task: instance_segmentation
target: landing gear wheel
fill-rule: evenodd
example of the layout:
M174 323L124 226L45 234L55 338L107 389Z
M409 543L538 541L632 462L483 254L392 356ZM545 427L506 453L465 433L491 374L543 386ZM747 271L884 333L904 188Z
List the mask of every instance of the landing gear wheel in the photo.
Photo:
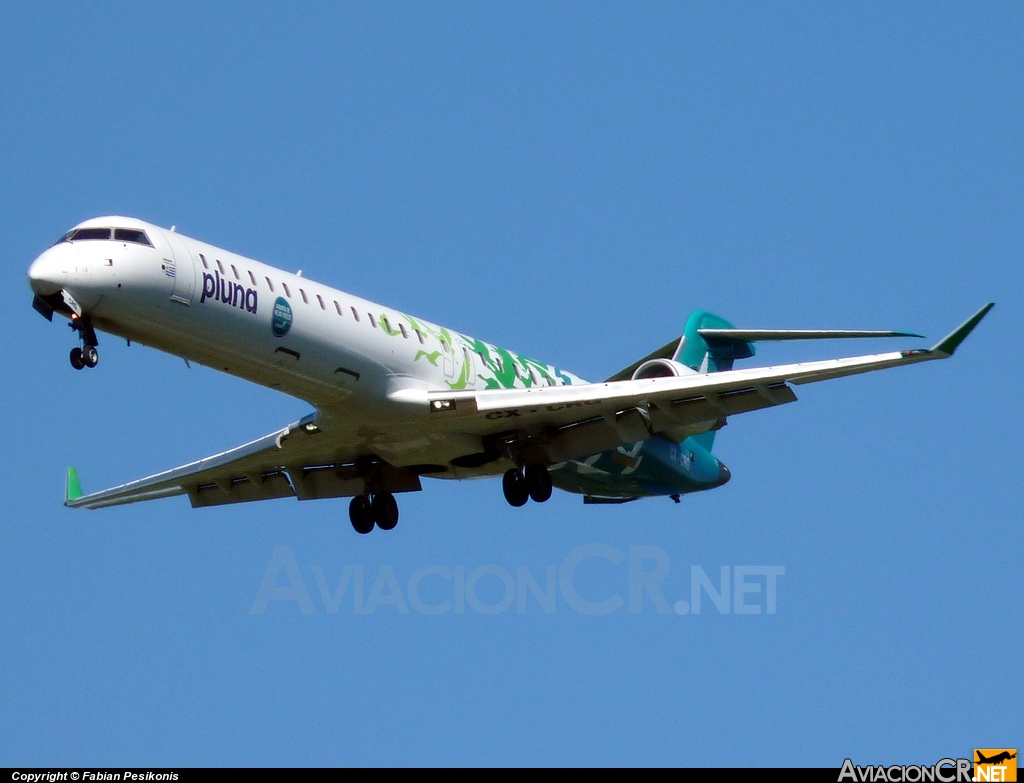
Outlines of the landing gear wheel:
M352 498L349 508L349 515L351 523L356 532L364 535L370 533L373 529L375 524L370 501L366 495L358 495Z
M529 491L522 471L517 468L511 468L503 475L502 486L505 499L512 507L520 507L526 504L529 498Z
M399 516L399 508L393 494L387 492L376 494L372 500L371 509L373 519L378 527L383 530L390 530L394 529L398 522Z
M93 368L98 364L99 358L97 349L93 346L87 346L82 352L82 361L86 367Z
M82 349L77 346L70 351L69 359L71 364L74 369L79 370L83 369L85 365Z
M552 483L549 472L545 466L541 465L528 465L525 470L525 482L528 489L529 496L537 503L542 503L548 500L552 494Z

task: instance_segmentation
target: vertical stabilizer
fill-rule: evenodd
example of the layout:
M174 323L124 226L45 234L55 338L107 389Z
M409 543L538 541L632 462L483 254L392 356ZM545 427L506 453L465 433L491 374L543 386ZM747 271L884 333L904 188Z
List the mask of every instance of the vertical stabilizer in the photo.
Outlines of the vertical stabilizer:
M672 359L701 373L708 373L731 370L735 360L749 358L755 354L754 344L745 341L707 339L699 333L699 329L732 329L733 325L723 318L707 311L698 310L692 312L686 322L682 339ZM714 444L715 431L712 430L693 437L699 444L710 452Z

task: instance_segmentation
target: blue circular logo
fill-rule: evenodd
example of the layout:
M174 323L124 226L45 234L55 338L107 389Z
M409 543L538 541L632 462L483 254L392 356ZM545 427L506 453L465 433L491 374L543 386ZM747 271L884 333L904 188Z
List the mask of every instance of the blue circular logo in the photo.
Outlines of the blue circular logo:
M277 337L282 337L287 334L292 324L292 309L289 303L283 297L278 297L274 304L271 322L272 333Z

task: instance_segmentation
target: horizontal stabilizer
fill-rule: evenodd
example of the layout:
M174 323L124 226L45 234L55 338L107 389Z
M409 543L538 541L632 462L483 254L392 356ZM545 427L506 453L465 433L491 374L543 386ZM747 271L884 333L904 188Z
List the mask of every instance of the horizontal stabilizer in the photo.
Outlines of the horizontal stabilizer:
M777 330L755 329L700 329L699 333L707 341L740 341L744 342L825 339L862 338L906 337L921 338L920 334L898 331L833 330Z

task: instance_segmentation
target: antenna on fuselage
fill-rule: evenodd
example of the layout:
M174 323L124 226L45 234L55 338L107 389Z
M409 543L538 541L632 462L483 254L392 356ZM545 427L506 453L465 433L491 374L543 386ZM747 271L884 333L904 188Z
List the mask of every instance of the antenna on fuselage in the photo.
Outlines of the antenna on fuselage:
M176 231L176 225L172 225L169 230L171 231L169 232L175 233Z

